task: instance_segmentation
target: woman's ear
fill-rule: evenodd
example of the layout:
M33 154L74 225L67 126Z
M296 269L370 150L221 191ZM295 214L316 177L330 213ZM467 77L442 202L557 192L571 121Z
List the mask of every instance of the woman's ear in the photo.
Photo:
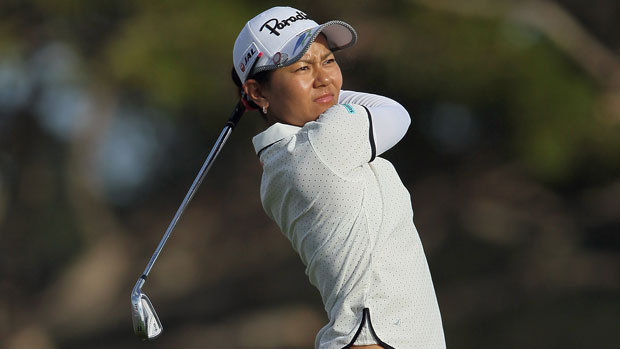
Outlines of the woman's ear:
M253 79L248 79L243 86L243 90L248 97L248 100L253 102L260 107L268 106L269 104L266 98L264 97L261 85L257 81Z

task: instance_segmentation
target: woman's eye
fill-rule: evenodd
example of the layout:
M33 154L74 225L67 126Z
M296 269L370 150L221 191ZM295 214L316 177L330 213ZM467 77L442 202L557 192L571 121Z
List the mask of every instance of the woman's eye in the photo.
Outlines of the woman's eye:
M323 63L326 64L330 64L335 62L335 60L336 59L332 58L327 60Z
M308 66L302 66L297 69L295 70L298 71L304 71L309 69Z

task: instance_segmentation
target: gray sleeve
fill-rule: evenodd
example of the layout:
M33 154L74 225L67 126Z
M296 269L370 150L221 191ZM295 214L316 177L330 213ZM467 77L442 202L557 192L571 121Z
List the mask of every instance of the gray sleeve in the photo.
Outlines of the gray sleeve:
M409 114L406 109L397 102L389 98L373 94L343 90L340 94L339 103L343 104L348 103L361 105L367 108L370 114L377 156L388 150L398 143L405 135L410 125L411 121Z

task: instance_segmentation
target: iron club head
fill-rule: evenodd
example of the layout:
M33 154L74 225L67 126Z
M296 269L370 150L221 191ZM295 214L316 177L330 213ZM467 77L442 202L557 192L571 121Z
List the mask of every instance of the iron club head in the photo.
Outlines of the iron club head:
M132 308L132 320L135 334L143 340L151 340L157 338L162 333L163 328L159 318L152 304L146 294L142 293L141 288L145 281L145 280L142 276L136 284L132 292L131 298Z

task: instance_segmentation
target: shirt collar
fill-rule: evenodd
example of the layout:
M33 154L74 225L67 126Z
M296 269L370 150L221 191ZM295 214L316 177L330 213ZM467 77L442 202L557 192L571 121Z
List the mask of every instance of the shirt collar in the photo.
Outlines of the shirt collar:
M286 124L279 123L275 123L264 131L257 135L252 139L255 150L257 154L263 149L281 140L297 133L302 128L297 126Z

